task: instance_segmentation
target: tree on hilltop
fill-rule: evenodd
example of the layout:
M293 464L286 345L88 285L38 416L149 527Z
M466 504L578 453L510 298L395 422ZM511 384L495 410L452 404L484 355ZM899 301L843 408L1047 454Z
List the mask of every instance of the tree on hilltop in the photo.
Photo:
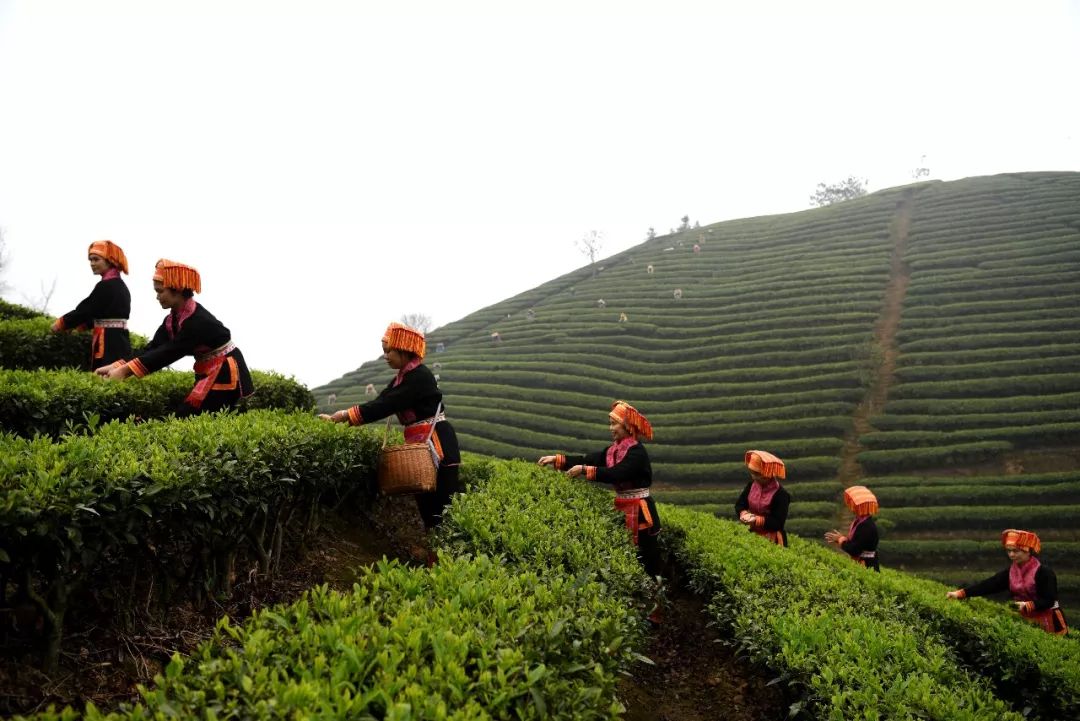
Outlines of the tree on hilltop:
M590 265L595 266L596 261L600 254L603 244L603 234L595 229L587 233L582 239L577 242L577 246L580 251L589 258Z
M419 313L406 313L401 316L400 321L406 325L416 329L426 334L432 330L433 326L433 321L431 317L425 314Z
M820 207L863 196L867 194L866 186L867 180L854 177L849 175L846 179L832 184L819 183L814 193L810 198L811 204Z

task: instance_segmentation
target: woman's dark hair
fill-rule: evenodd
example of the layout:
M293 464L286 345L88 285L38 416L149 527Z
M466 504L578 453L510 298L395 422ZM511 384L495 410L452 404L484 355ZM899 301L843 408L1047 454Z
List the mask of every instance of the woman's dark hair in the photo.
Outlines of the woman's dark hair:
M186 289L186 288L182 290L182 296L186 299L191 299L194 295L194 291L191 289Z

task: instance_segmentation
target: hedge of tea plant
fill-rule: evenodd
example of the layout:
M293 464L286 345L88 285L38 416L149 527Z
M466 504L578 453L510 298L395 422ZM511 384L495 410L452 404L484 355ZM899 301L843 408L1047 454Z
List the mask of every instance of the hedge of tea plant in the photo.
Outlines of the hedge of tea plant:
M214 636L188 658L176 656L151 688L142 688L140 703L106 713L89 704L83 711L50 709L34 719L267 718L490 719L616 719L625 711L615 697L616 680L635 658L643 620L642 594L649 585L626 539L620 516L611 510L610 494L535 465L484 461L466 456L470 491L456 498L439 535L443 550L434 569L410 569L385 560L362 571L352 591L344 594L317 587L293 604L260 611L242 624L222 619Z
M662 509L667 527L665 542L680 559L696 589L712 598L710 610L749 656L783 674L803 693L803 704L814 718L901 718L978 719L1065 718L1075 716L1080 698L1080 648L1068 640L1052 636L987 602L946 602L944 586L888 571L875 575L832 550L794 538L789 549L766 543L737 524L666 504Z
M46 624L46 663L51 664L59 650L68 603L88 586L110 583L119 588L153 588L154 597L166 603L178 594L227 593L237 557L255 559L264 574L272 573L285 543L302 542L317 521L321 502L350 493L366 493L379 443L373 435L320 420L308 414L255 411L245 414L211 414L184 420L105 424L92 435L69 435L55 442L44 436L27 439L0 433L0 556L6 582L36 604ZM118 603L137 601L128 594L118 596Z
M140 379L131 379L121 382L109 382L87 372L74 370L0 370L0 429L20 435L42 434L56 436L65 432L83 430L112 420L161 418L172 414L192 388L194 381L193 373L165 370ZM256 393L241 401L240 410L268 409L293 410L313 410L314 400L307 388L295 380L276 373L251 371Z

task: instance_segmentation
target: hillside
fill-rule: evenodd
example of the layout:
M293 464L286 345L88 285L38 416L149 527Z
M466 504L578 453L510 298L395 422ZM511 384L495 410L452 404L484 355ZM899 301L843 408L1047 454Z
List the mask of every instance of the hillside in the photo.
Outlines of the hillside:
M605 409L613 398L625 398L648 415L657 433L650 449L658 482L701 490L678 494L683 501L725 514L745 478L740 459L745 448L766 448L788 460L794 500L789 529L812 536L845 520L836 498L843 485L860 480L882 491L883 558L954 581L960 567L977 574L1003 563L995 535L1004 527L1030 525L1041 532L1069 597L1077 595L1080 512L1080 277L1080 173L1027 173L908 185L821 209L719 223L646 242L432 331L427 362L437 374L463 447L483 454L531 459L547 451L600 448L606 441ZM334 409L364 400L367 383L381 389L390 377L382 360L374 360L314 391L319 404Z

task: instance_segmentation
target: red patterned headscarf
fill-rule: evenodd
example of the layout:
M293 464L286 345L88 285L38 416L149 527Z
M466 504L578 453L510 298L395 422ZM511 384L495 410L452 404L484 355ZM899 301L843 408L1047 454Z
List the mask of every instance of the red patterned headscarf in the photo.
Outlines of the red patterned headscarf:
M1008 529L1002 532L1002 546L1007 547L1012 546L1031 553L1038 554L1041 550L1041 543L1039 537L1034 533L1029 531L1014 529Z

